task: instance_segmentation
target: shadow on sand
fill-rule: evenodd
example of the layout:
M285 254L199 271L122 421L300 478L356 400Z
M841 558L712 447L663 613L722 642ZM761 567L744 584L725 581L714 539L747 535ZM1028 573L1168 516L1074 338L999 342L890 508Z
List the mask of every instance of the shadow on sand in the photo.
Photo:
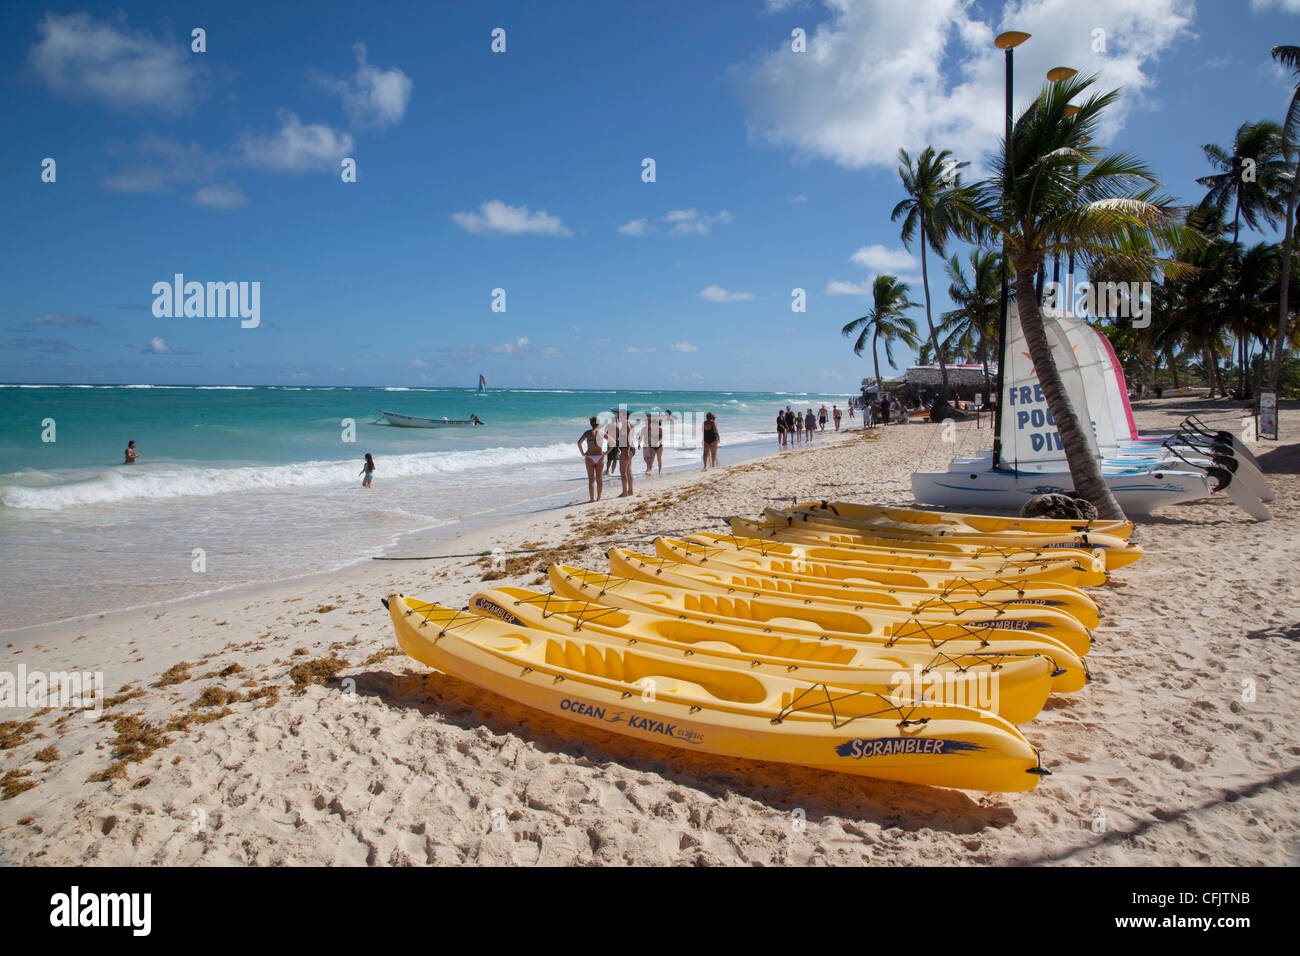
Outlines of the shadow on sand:
M801 808L809 825L837 815L847 833L854 834L857 825L875 824L910 832L928 829L966 835L1013 825L1017 817L1009 806L983 806L964 791L898 784L806 768L690 753L611 733L540 713L437 671L406 671L400 674L378 671L354 674L356 694L376 696L390 707L414 710L466 731L485 730L499 738L515 734L543 754L564 755L580 765L616 764L634 772L655 774L721 802L733 794L743 795L780 813L790 814Z
M1300 783L1300 767L1292 767L1259 781L1233 789L1227 790L1220 796L1197 805L1180 808L1158 808L1152 811L1154 819L1143 821L1126 829L1109 831L1093 842L1087 844L1044 853L1033 857L1023 857L1010 861L1008 866L1024 866L1065 862L1077 855L1108 846L1123 843L1163 824L1176 822L1222 805L1253 797L1268 791Z

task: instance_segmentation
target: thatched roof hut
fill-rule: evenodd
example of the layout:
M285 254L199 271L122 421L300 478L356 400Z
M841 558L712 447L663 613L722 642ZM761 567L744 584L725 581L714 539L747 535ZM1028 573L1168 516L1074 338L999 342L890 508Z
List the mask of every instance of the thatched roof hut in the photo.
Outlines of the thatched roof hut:
M949 385L960 392L971 391L983 391L985 387L984 369L982 365L960 365L948 364L947 371ZM903 377L904 384L929 390L942 386L942 374L938 365L910 366ZM990 379L995 378L997 370L996 364L991 364L989 370Z

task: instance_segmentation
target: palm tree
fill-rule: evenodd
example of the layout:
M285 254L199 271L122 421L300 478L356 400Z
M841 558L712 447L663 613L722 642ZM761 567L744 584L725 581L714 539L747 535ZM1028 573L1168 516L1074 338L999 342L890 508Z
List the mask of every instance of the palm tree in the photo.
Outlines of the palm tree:
M900 166L898 172L908 198L898 203L891 214L891 222L906 214L900 235L905 247L910 251L912 239L919 227L923 286L929 337L939 362L944 398L948 397L949 386L944 354L938 342L932 317L926 251L927 245L939 256L944 256L948 237L963 230L955 201L962 193L959 171L970 163L952 160L950 150L938 151L927 145L914 162L905 149L899 151Z
M1060 435L1076 492L1094 503L1102 517L1119 520L1124 515L1102 474L1100 460L1094 456L1082 422L1061 379L1047 338L1035 286L1037 273L1048 255L1073 250L1085 264L1125 262L1130 272L1178 274L1180 265L1158 255L1160 251L1189 240L1167 201L1154 193L1157 183L1145 164L1128 154L1103 155L1092 142L1101 113L1118 99L1119 90L1093 94L1080 104L1080 98L1096 82L1096 75L1050 83L1016 121L1011 139L995 162L995 177L980 184L975 202L965 210L984 228L1003 238L1014 273L1019 320L1046 402ZM1072 100L1078 103L1077 112L1066 112Z
M1239 234L1242 218L1252 230L1258 230L1261 224L1273 226L1283 210L1277 187L1286 170L1282 155L1282 129L1275 122L1265 121L1243 123L1235 135L1231 151L1215 144L1202 146L1207 160L1218 172L1198 179L1197 183L1207 188L1206 200L1225 214L1230 205L1233 209L1233 247L1235 255L1240 255ZM1239 391L1244 395L1248 391L1244 376L1246 362L1244 338L1238 335Z
M1269 367L1268 388L1276 393L1279 382L1289 319L1289 297L1290 271L1294 239L1294 227L1300 181L1300 148L1297 138L1300 133L1300 46L1278 45L1270 51L1271 57L1280 64L1291 67L1296 84L1282 128L1282 147L1285 158L1289 163L1294 150L1297 157L1296 164L1291 171L1285 213L1285 227L1281 253L1281 269L1278 320Z
M884 393L880 374L878 340L884 339L886 358L891 368L897 368L893 348L896 341L914 349L921 345L915 321L904 314L904 310L920 305L909 300L910 286L891 275L879 275L874 280L872 290L872 305L867 314L846 324L841 331L846 337L858 334L853 347L856 355L862 355L870 335L878 397Z
M977 249L970 252L971 279L967 279L958 256L954 255L946 265L946 272L952 282L948 291L949 297L959 308L941 315L940 330L949 334L943 343L944 349L959 341L972 341L975 348L968 350L977 356L983 367L986 395L991 396L992 388L988 360L990 350L996 350L1000 320L1000 292L1002 257L998 252Z

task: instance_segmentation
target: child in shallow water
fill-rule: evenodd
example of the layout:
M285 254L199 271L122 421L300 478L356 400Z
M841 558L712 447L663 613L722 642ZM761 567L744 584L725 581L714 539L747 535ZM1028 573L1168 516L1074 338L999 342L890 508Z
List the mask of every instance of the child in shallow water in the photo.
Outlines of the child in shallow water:
M371 489L372 485L373 474L376 469L375 463L370 453L366 453L363 468L360 474L364 475L362 487Z

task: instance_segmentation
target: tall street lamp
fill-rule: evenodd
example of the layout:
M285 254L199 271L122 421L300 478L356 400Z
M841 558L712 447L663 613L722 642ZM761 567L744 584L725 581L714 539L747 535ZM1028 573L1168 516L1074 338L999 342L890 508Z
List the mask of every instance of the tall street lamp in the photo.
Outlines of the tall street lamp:
M1012 144L1012 113L1013 61L1014 49L1030 38L1030 34L1018 31L1007 31L997 36L994 41L996 47L1004 51L1005 57L1005 124L1006 176L1004 183L1004 200L1007 204L1009 213L1010 189L1014 175ZM1003 411L1002 402L1005 368L1009 298L1007 267L1008 263L1008 246L1003 237L999 335L1000 357L997 379L997 392L992 465L995 470L999 467L1001 455L1001 433L1000 424Z

